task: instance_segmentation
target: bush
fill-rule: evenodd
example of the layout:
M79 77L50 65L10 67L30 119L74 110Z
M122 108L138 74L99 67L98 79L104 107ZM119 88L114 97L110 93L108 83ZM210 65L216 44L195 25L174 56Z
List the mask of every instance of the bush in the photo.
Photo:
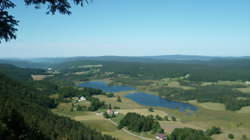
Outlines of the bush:
M211 137L210 137L206 135L205 135L203 131L190 128L177 128L170 134L169 139L170 140L212 140Z
M119 96L117 96L117 102L122 102L121 97Z
M211 136L217 134L221 134L222 132L220 127L217 127L213 126L212 128L208 129L205 131L206 135Z
M109 99L110 98L114 97L114 93L106 93L106 95Z
M242 135L241 140L248 140L248 139L246 135Z
M150 108L148 108L149 113L150 112L154 112L154 110L151 106Z
M169 121L169 117L167 116L165 116L164 119L165 121Z
M157 116L156 114L155 119L160 121L164 119L158 115Z
M233 139L234 139L234 136L231 132L229 135L228 133L228 138Z
M176 117L173 116L171 117L172 121L176 121Z

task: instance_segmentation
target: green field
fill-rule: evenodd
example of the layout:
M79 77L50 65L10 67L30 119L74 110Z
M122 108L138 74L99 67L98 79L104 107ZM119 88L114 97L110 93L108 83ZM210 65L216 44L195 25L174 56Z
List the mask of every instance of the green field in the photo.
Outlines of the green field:
M120 96L123 102L117 102L117 98L115 97L110 98L104 95L95 95L94 97L98 98L106 103L121 108L115 110L122 114L121 117L129 112L135 112L144 115L151 115L155 116L158 115L162 117L167 116L174 116L177 118L177 122L169 121L160 121L161 126L168 134L172 132L175 128L180 128L189 127L191 128L205 130L213 126L217 126L222 127L223 133L212 137L216 140L228 140L227 135L232 132L235 135L236 139L240 139L242 135L246 135L250 137L249 131L250 129L250 107L244 107L240 110L236 112L230 111L225 111L225 105L220 103L209 102L205 102L201 103L194 100L188 102L195 105L199 107L198 112L180 112L176 110L157 107L153 107L155 112L149 112L148 107L140 105L129 99L124 97L127 93L137 92L135 91L130 91L128 92L121 92L115 93L115 96ZM69 104L60 104L57 110L57 114L63 113L67 115L71 115L73 119L80 121L97 130L105 134L109 134L122 140L137 140L141 139L127 133L122 130L118 130L112 122L95 113L74 113L68 112L69 108ZM157 95L157 92L151 92L152 88L157 88L161 86L164 86L180 88L187 90L194 89L191 85L181 85L178 79L170 79L172 80L151 81L149 86L140 85L134 86L139 90L137 91L142 91ZM200 83L199 86L205 86L213 84L224 85L242 85L245 83L241 82L220 81L215 83ZM152 138L153 136L146 133L145 134L135 134L137 135L141 135L145 137ZM120 117L112 119L115 122L119 122ZM108 79L109 82L112 82L111 79ZM145 82L142 81L141 83L146 83L150 81ZM114 81L113 84L117 84ZM242 97L238 99L244 99Z

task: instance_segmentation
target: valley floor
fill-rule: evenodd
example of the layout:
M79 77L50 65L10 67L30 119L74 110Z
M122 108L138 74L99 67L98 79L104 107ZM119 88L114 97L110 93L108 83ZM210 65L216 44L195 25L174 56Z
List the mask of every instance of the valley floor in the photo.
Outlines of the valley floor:
M176 110L158 107L153 107L155 112L149 112L147 106L143 106L129 99L124 97L124 96L132 91L128 92L119 92L114 95L121 96L122 102L117 102L116 97L110 98L103 95L94 96L105 102L112 105L120 108L121 109L116 109L119 113L124 114L131 112L135 112L144 115L158 115L162 117L167 116L176 116L178 121L160 121L161 127L165 130L167 134L171 133L175 128L182 128L186 127L204 130L213 126L217 126L222 128L223 134L212 136L216 140L228 140L227 134L232 133L235 135L235 139L241 139L242 135L246 135L250 138L250 113L241 113L229 111L225 111L221 105L208 103L206 104L199 104L193 100L189 102L199 107L198 111L193 113L187 112L180 112ZM145 133L136 134L125 129L120 130L116 128L116 123L111 120L104 118L101 113L95 112L70 112L69 105L65 104L60 104L58 108L54 110L55 113L68 116L75 120L82 122L90 127L100 131L105 134L109 134L122 140L146 140L154 139L154 135ZM217 109L210 109L215 108Z

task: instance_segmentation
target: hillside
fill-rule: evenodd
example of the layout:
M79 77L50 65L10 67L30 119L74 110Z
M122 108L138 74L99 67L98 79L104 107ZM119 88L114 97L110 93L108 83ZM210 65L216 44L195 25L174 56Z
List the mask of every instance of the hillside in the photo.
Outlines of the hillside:
M30 87L25 86L18 82L9 78L1 73L0 75L0 134L0 139L11 140L19 139L32 140L36 139L47 140L60 140L64 139L85 140L114 140L114 138L102 134L93 130L78 122L70 120L69 118L61 117L54 114L48 109L55 106L54 101L43 95L38 93L40 92Z

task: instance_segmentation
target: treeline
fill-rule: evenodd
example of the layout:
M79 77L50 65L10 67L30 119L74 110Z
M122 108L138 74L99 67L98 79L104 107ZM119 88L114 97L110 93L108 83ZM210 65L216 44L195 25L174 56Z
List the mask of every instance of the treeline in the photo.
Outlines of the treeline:
M238 110L245 106L249 106L250 104L250 99L239 99L236 97L250 97L250 95L239 92L241 91L234 90L235 86L229 86L215 85L212 85L208 86L204 86L196 87L196 89L192 90L185 90L178 88L174 88L164 87L156 89L154 90L158 92L160 97L166 99L179 101L196 100L199 102L212 102L221 103L225 104L226 109L229 110L234 110L232 111Z
M104 61L74 61L60 64L60 70L67 71L67 70L72 71L69 68L90 64L100 64L104 66L100 69L102 73L109 72L114 72L114 76L118 74L124 74L133 77L137 77L143 79L160 79L168 77L172 78L177 77L185 76L187 74L191 75L188 79L192 81L212 81L212 82L220 80L228 80L233 81L237 80L250 81L250 59L226 60L217 60L209 61L177 61L160 63L160 62L149 63L143 62L126 62Z
M53 100L51 100L47 97L39 94L39 91L37 91L32 88L27 87L16 81L10 79L4 75L0 73L0 139L11 140L35 140L33 139L42 140L63 140L61 139L70 140L116 140L111 137L100 133L78 122L68 119L70 118L62 117L58 116L52 113L48 107L53 107Z
M0 73L2 73L9 76L11 78L16 80L23 81L32 80L31 74L45 74L46 72L45 70L39 69L34 69L34 68L32 69L20 68L13 65L7 64L0 64Z
M57 101L60 102L65 101L67 102L66 98L79 97L84 96L87 100L91 102L90 106L88 108L89 111L95 111L101 108L107 108L107 104L106 106L105 102L101 101L97 98L91 96L96 95L105 94L102 90L98 89L88 88L84 88L80 89L72 87L63 87L57 92L60 93L58 98Z
M118 128L121 128L126 127L130 130L137 132L145 132L150 131L154 133L163 133L164 131L160 126L159 122L155 120L153 116L145 116L135 113L127 113L124 118L120 121Z
M176 128L170 135L168 138L168 140L212 140L212 138L206 135L202 130L198 130L190 128Z

